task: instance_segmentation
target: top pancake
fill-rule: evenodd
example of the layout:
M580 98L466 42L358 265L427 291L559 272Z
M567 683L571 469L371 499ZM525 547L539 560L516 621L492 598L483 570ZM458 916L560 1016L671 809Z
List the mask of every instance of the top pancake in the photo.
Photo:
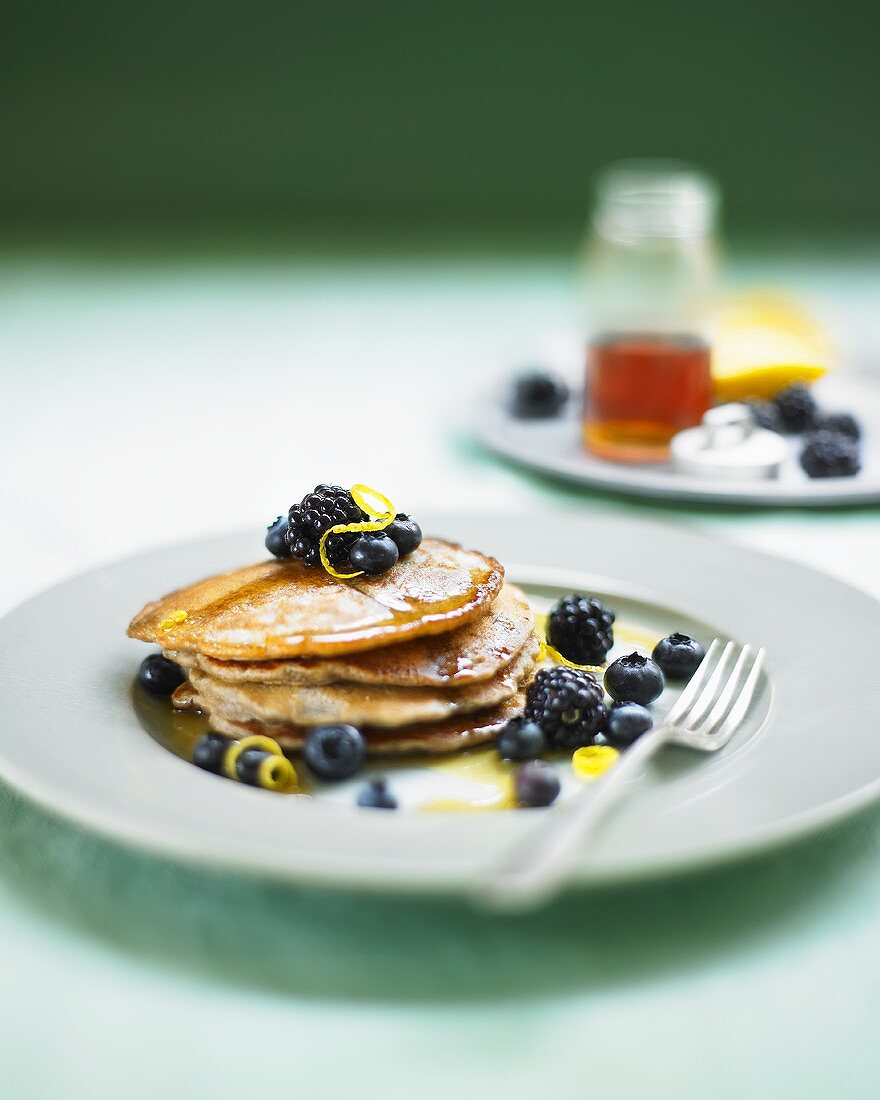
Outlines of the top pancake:
M408 639L447 632L478 617L497 596L503 581L503 568L495 559L444 540L425 538L420 547L381 576L341 580L298 560L269 561L214 576L169 594L147 605L129 624L128 635L172 650L194 651L225 660L260 660L301 656L333 656L382 647Z
M516 586L506 583L490 608L477 619L446 634L420 638L376 650L320 659L306 657L260 661L227 661L199 654L166 649L166 656L188 668L195 668L219 680L230 683L284 684L294 686L319 685L343 682L375 685L453 687L490 680L519 653L534 631L533 613L525 596Z

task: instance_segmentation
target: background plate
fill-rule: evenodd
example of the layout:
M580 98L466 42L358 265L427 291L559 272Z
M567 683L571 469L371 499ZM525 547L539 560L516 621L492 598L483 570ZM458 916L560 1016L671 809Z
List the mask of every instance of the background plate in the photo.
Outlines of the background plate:
M527 566L509 571L548 590L594 583L631 601L647 600L646 613L666 617L665 607L736 638L767 646L769 683L756 703L751 731L710 762L668 749L583 855L577 877L584 882L624 879L700 864L760 849L836 819L880 793L880 698L874 657L878 605L866 595L811 570L659 524L598 514L585 518L562 514L522 517L423 516L426 528ZM149 598L202 575L254 559L260 540L252 534L204 541L155 552L84 574L32 599L0 622L0 693L5 719L0 730L0 776L42 804L90 829L162 853L213 865L296 880L403 890L464 890L481 863L528 829L534 820L529 812L454 815L405 813L371 814L330 801L288 798L220 781L177 759L144 733L132 708L130 683L146 647L123 636L128 619Z
M861 472L853 478L809 479L802 471L796 459L798 443L792 440L791 454L778 479L737 481L712 479L676 473L667 465L626 465L607 462L586 453L581 442L579 408L573 408L562 418L540 421L519 420L509 415L503 390L483 397L474 421L476 436L493 452L517 464L572 482L621 494L664 499L738 505L823 507L880 501L880 386L867 378L837 374L824 379L813 388L824 411L854 411L865 428Z

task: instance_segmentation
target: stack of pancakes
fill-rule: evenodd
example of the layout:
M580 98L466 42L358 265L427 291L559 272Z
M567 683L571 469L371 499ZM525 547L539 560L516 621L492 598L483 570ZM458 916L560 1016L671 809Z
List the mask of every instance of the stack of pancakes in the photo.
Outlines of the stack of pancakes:
M381 576L341 580L297 560L270 561L211 577L147 605L129 625L129 636L161 645L166 655L187 669L188 679L173 695L175 706L197 707L209 715L212 728L236 738L257 734L273 737L286 749L298 749L312 727L341 723L356 725L365 735L369 753L447 752L490 740L507 719L522 710L524 691L534 673L539 649L532 612L522 591L504 581L503 569L495 559L445 541L427 538L419 548Z

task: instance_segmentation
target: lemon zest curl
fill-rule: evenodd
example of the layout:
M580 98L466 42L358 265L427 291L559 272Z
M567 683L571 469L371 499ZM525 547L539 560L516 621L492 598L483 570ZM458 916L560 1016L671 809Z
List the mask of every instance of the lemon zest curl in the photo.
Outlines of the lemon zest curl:
M598 665L583 665L572 662L564 657L553 647L548 642L541 640L538 656L538 663L548 659L569 668L588 672L595 676L601 676L604 670L604 666Z
M295 790L299 782L297 774L292 764L284 755L280 746L274 739L260 735L253 735L236 741L226 750L223 761L223 768L227 778L238 781L236 766L239 757L246 749L255 748L268 753L273 757L272 761L262 761L258 774L260 786L266 789L278 790L283 792Z
M619 751L610 746L592 745L578 748L572 755L572 764L575 774L582 779L592 779L601 775L616 763L619 757Z
M385 529L395 519L396 509L388 498L374 489L363 484L356 484L350 488L350 493L356 504L373 519L364 521L335 525L322 534L319 544L319 550L322 566L330 575L337 579L351 579L364 575L363 571L344 573L338 572L330 562L326 547L328 539L334 535L362 532L377 532Z

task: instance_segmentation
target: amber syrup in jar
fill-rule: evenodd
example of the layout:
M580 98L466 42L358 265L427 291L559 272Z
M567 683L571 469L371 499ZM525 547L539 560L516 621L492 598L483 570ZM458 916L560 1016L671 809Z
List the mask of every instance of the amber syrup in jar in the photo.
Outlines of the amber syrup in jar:
M610 461L638 463L661 462L669 458L669 444L675 433L699 424L711 401L709 335L711 331L717 267L714 231L719 192L712 181L696 168L677 162L649 160L622 161L608 167L599 177L586 255L588 344L587 395L583 431L585 445L590 452Z
M649 333L605 335L593 341L588 351L587 396L583 431L586 447L597 456L614 461L635 463L665 461L669 456L669 441L677 432L700 423L711 402L710 350L707 342L699 336Z

